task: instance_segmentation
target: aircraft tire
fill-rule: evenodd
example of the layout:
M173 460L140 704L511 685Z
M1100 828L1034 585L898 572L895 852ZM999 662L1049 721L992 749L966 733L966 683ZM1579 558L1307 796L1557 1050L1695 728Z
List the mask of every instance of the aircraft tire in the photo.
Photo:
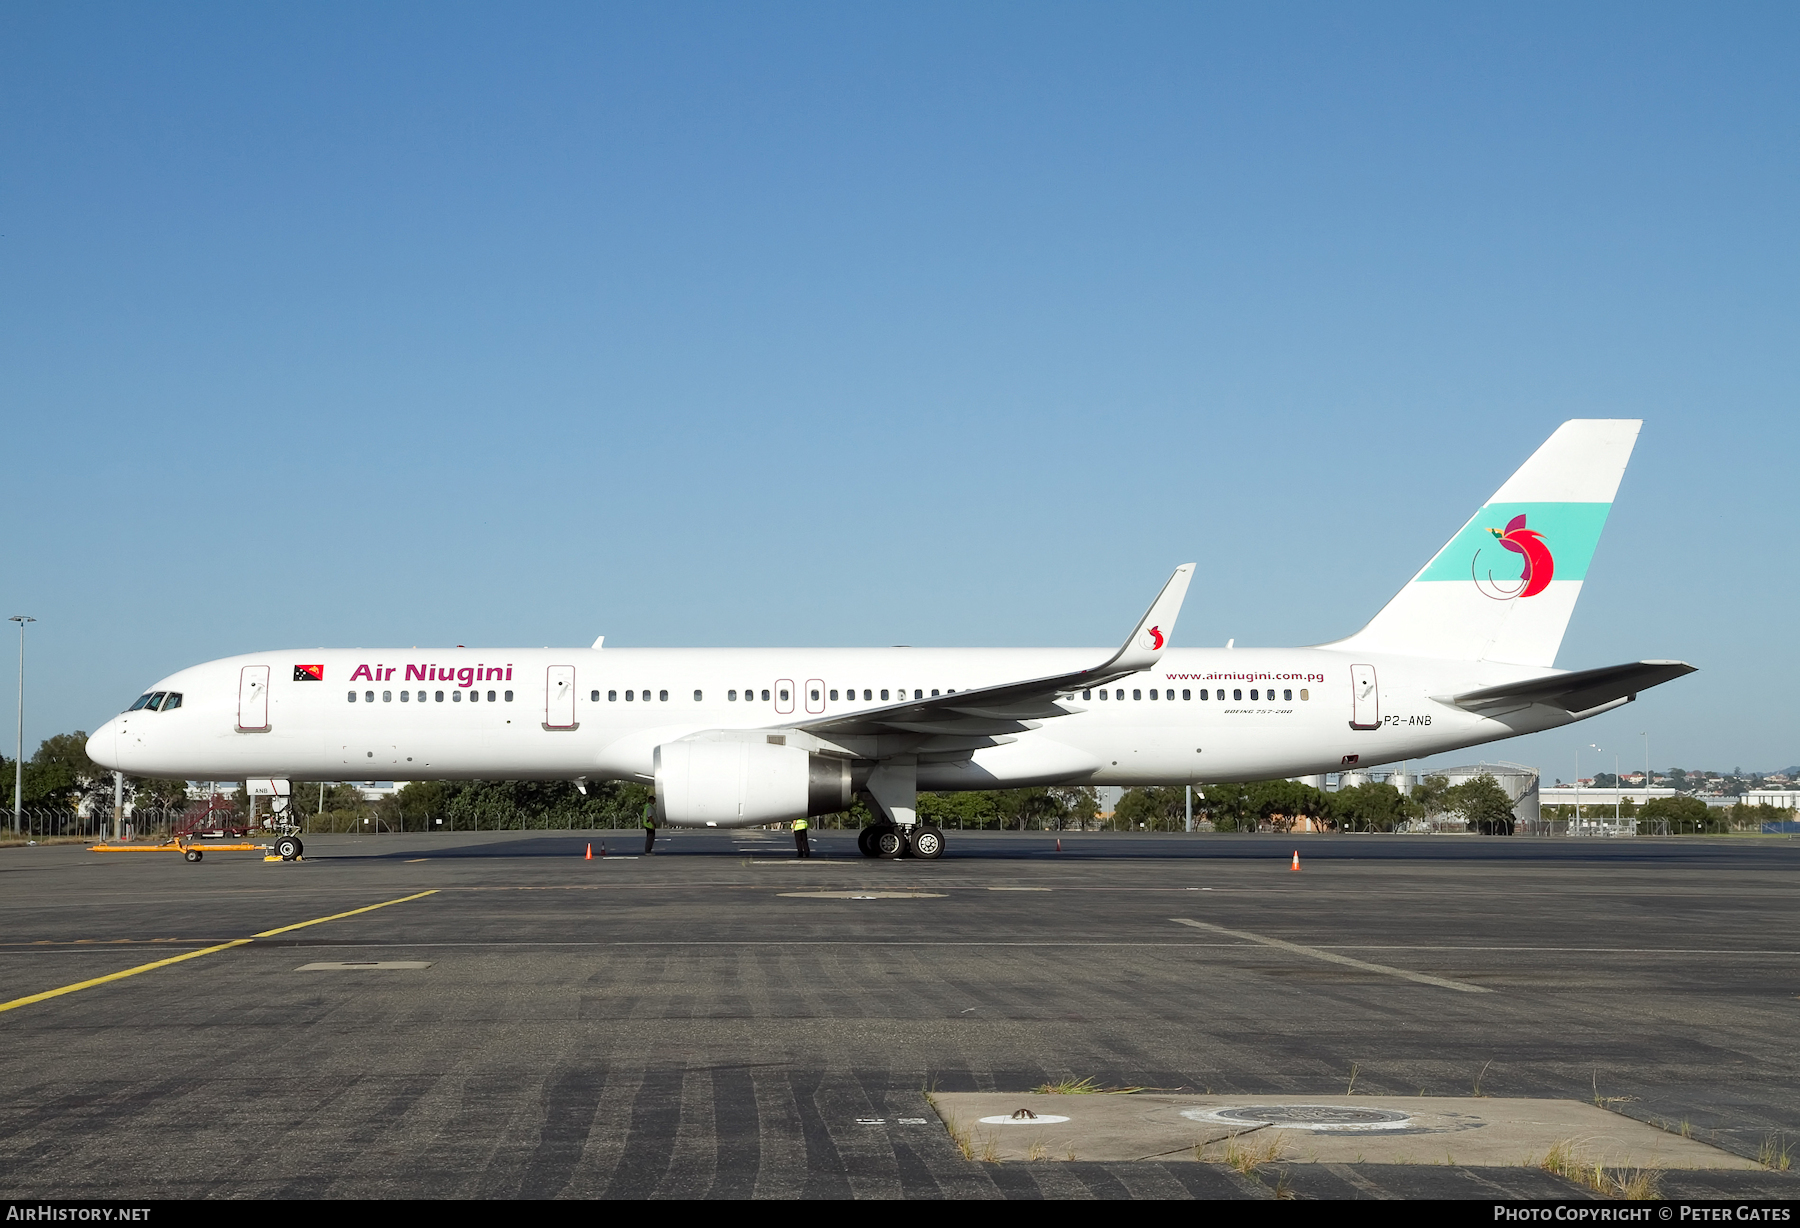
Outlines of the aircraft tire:
M874 841L877 857L884 859L897 859L906 855L908 848L908 842L898 827L884 826L877 829L877 835Z
M185 860L191 863L197 863L202 860L203 854L200 850L194 849L185 850Z
M871 825L860 829L857 838L857 844L859 851L863 856L871 858L878 856L878 852L875 843L879 830L879 826Z
M275 848L276 853L284 860L292 861L300 857L303 852L303 844L298 837L286 836L277 841Z
M913 832L909 847L911 856L923 859L936 859L942 856L945 846L944 833L934 825L920 824Z

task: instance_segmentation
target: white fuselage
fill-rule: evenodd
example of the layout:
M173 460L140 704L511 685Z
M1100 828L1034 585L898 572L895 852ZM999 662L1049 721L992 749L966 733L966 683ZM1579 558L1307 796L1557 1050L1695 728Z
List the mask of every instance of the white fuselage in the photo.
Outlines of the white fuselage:
M210 779L269 777L340 779L518 778L652 781L656 746L707 730L785 728L920 697L1076 671L1108 656L1094 649L602 649L308 650L258 653L200 664L158 681L151 691L180 693L179 708L125 713L105 723L88 745L95 762L133 775ZM1559 709L1532 705L1494 718L1465 711L1437 697L1545 674L1543 668L1344 652L1332 649L1168 649L1153 669L1116 681L1099 692L1063 692L1072 711L962 760L919 763L920 790L980 789L1050 784L1164 785L1307 775L1412 758L1565 724L1574 718ZM245 717L248 681L266 669L266 710ZM1374 671L1375 703L1352 699L1352 666ZM294 680L301 666L317 667L323 680Z

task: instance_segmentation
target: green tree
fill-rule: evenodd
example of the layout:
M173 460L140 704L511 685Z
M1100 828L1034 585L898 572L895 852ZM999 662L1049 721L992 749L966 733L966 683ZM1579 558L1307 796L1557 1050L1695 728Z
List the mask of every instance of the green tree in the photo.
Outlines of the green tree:
M1721 830L1725 821L1723 816L1715 814L1712 808L1698 798L1690 796L1677 796L1665 798L1655 798L1646 803L1639 815L1640 824L1646 822L1667 821L1671 834L1704 833Z
M88 757L85 750L88 734L77 730L73 733L58 734L44 740L25 768L23 793L25 806L62 807L73 808L88 793L95 790L103 777L106 790L110 791L112 780L111 773L95 765Z
M1197 802L1203 806L1216 831L1255 831L1261 817L1249 784L1242 782L1222 782L1208 785L1199 791Z
M1092 786L1068 786L1050 790L1061 810L1058 827L1073 825L1079 830L1086 830L1089 825L1095 823L1098 815L1098 803L1096 791Z
M1419 812L1417 804L1392 785L1384 782L1368 782L1328 795L1331 814L1343 831L1391 832L1400 824Z
M184 807L187 799L187 781L167 778L126 778L135 807L160 810Z
M1452 809L1461 815L1473 830L1486 835L1514 835L1515 819L1512 800L1491 774L1484 773L1449 790L1447 798Z
M1126 790L1115 807L1114 819L1124 830L1136 830L1140 823L1147 830L1181 830L1185 823L1186 801L1185 787L1139 787Z
M1448 798L1451 787L1448 778L1442 775L1428 775L1418 780L1411 791L1410 798L1423 818L1435 818L1451 808Z

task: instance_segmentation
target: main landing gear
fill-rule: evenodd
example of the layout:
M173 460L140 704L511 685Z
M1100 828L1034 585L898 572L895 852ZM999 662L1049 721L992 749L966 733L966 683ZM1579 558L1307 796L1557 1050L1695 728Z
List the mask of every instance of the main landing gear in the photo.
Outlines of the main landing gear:
M858 849L866 857L888 859L907 857L934 859L941 857L945 847L944 833L933 824L915 823L904 827L885 823L877 823L861 829L858 836Z

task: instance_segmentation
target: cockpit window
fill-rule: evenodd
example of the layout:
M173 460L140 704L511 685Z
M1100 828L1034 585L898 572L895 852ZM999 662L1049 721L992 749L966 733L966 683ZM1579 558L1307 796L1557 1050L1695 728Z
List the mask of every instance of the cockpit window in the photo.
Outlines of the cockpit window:
M152 695L147 693L139 697L126 711L137 711L147 706L152 700Z
M159 710L166 712L180 707L182 703L182 693L170 692L166 696Z

